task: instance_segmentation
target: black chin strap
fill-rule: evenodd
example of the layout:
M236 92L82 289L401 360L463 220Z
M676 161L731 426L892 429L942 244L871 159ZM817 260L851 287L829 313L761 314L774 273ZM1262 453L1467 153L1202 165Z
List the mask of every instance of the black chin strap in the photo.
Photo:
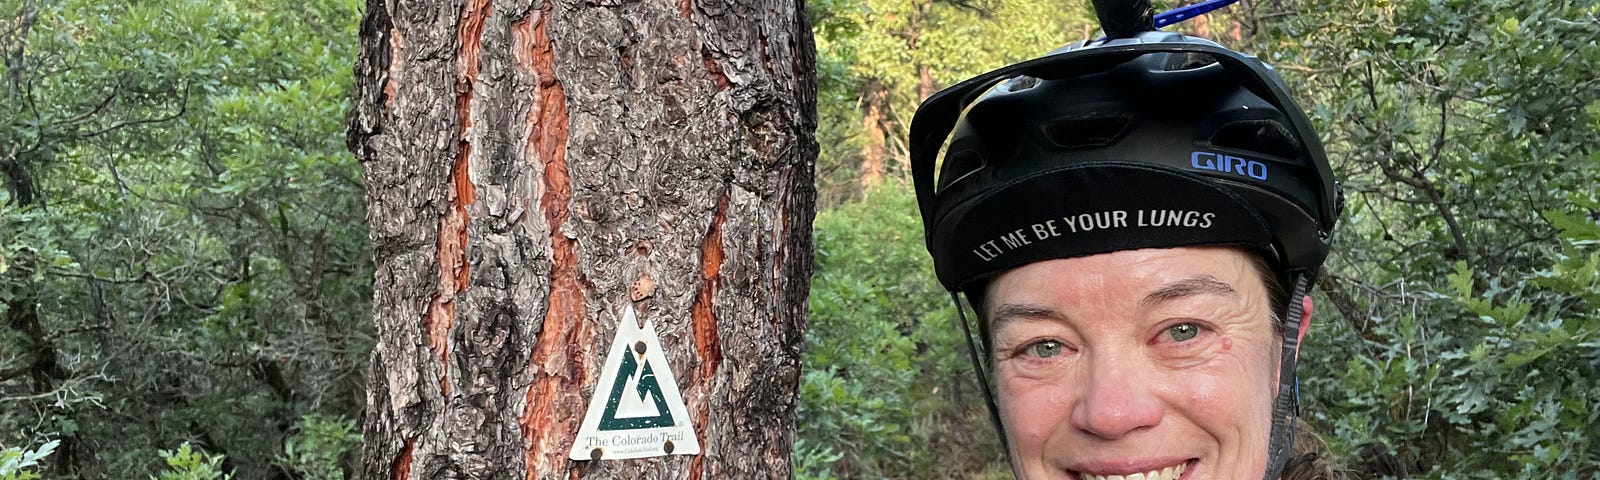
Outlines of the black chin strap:
M1304 314L1304 300L1310 285L1310 275L1297 275L1284 317L1281 359L1278 390L1273 407L1272 429L1269 439L1267 469L1263 480L1278 480L1292 454L1295 423L1298 416L1298 394L1296 368L1300 327Z
M1002 449L1006 456L1007 464L1012 468L1014 477L1017 477L1014 463L1010 457L1009 443L994 396L991 390L987 371L981 358L988 355L989 344L987 338L983 339L984 348L981 356L978 346L972 341L973 335L964 314L965 310L959 296L956 292L951 292L951 296L958 313L958 320L968 349L975 373L993 424L998 435Z

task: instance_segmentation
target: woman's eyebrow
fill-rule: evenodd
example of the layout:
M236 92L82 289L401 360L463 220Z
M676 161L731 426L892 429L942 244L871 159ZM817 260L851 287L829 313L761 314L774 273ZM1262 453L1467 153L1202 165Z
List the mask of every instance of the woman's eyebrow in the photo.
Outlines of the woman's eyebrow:
M1042 318L1059 321L1065 321L1066 315L1047 307L1031 304L1018 304L1006 303L996 306L991 313L990 321L994 329L1012 321L1025 318Z
M1237 292L1227 283L1211 275L1198 275L1177 280L1163 285L1145 296L1140 302L1140 308L1148 308L1165 302L1198 295L1208 295L1237 296Z

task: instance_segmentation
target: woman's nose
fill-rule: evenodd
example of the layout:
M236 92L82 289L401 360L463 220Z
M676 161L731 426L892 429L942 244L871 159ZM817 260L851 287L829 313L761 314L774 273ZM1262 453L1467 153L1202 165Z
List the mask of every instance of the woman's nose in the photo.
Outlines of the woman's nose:
M1103 439L1115 439L1139 430L1156 426L1163 417L1160 399L1156 397L1150 370L1127 361L1115 358L1092 359L1086 393L1073 405L1069 420L1072 427Z

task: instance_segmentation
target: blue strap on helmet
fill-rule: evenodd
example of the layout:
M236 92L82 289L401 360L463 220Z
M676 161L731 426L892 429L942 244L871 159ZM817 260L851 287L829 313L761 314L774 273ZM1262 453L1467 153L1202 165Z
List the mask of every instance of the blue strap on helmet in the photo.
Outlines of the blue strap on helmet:
M1211 0L1177 8L1149 17L1143 16L1149 10L1149 1L1140 0L1132 2L1119 2L1095 1L1095 7L1107 36L1096 40L1103 41L1109 38L1123 38L1135 35L1142 31L1157 30L1210 12L1237 3L1238 0Z
M1184 21L1227 6L1237 2L1239 0L1209 0L1204 2L1177 8L1159 14L1154 17L1154 27L1158 29L1167 26Z

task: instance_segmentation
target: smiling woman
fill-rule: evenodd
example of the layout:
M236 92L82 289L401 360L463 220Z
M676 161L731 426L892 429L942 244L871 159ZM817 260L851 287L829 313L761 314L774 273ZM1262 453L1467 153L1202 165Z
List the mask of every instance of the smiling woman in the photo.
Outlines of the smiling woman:
M1345 478L1328 461L1315 437L1296 427L1295 361L1312 312L1307 290L1326 256L1342 199L1316 134L1275 73L1257 59L1201 39L1154 31L1117 29L1110 39L1075 44L1046 56L980 75L928 98L912 124L912 166L928 244L940 281L953 295L965 292L977 311L986 360L974 354L992 409L1016 475L1024 479L1152 480Z
M1265 469L1267 437L1270 431L1271 386L1277 384L1277 340L1270 318L1266 290L1247 253L1226 247L1135 250L1033 263L1004 273L989 284L985 318L993 332L994 366L999 399L1018 469L1028 478L1049 478L1048 472L1066 470L1089 480L1156 471L1154 478L1250 478Z

